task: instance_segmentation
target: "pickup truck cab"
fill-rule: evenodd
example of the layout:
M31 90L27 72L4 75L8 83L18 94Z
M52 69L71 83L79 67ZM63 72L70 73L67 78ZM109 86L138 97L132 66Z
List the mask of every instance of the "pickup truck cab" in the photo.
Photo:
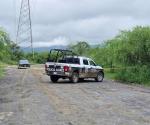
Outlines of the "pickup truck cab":
M71 82L76 83L80 80L84 80L86 78L93 78L98 82L102 82L104 77L103 67L96 65L96 63L91 59L87 57L80 56L74 55L67 55L66 52L72 52L68 50L58 50L56 49L52 51L57 51L57 54L55 53L58 57L59 53L64 56L61 58L56 57L55 60L52 60L49 58L48 62L45 63L45 70L47 75L50 76L51 81L53 82L57 82L59 78L64 78L62 79L69 78Z

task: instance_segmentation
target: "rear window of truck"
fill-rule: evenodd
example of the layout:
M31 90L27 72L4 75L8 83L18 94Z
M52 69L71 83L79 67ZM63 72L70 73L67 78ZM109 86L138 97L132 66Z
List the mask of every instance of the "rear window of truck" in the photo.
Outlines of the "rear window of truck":
M65 57L66 63L75 64L80 64L80 62L79 58L66 58Z

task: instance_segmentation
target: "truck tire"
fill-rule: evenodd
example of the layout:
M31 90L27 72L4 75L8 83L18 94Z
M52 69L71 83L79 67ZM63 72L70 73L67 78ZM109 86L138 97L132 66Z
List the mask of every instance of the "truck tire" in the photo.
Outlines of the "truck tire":
M96 79L95 77L96 82L102 82L104 78L104 73L102 72L98 72Z
M79 74L77 72L73 72L71 77L70 80L72 83L77 83L79 80Z
M57 82L59 78L56 76L50 76L51 81L54 83L56 83Z

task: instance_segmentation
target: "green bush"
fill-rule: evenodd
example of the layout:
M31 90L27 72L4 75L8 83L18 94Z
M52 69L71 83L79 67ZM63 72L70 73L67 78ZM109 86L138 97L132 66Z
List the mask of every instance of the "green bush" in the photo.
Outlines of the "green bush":
M116 76L115 76L116 78L114 79L116 79L127 82L134 83L143 84L147 84L145 83L149 84L150 80L150 68L148 66L144 65L142 66L136 66L132 68L125 68L120 70L116 72Z
M4 66L2 65L4 65L1 61L0 64L0 79L4 74Z

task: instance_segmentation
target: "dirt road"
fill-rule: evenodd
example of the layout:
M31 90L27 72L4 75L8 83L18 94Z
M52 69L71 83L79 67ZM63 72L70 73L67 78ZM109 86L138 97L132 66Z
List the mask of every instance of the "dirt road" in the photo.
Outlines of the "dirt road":
M98 83L91 81L86 81L81 83L75 84L70 83L66 80L67 81L62 81L62 80L55 84L50 82L49 77L44 74L44 70L41 65L37 65L29 69L18 69L15 67L8 67L6 70L6 77L0 80L0 125L150 125L150 89L143 88L132 86L122 84L106 80L102 83Z

